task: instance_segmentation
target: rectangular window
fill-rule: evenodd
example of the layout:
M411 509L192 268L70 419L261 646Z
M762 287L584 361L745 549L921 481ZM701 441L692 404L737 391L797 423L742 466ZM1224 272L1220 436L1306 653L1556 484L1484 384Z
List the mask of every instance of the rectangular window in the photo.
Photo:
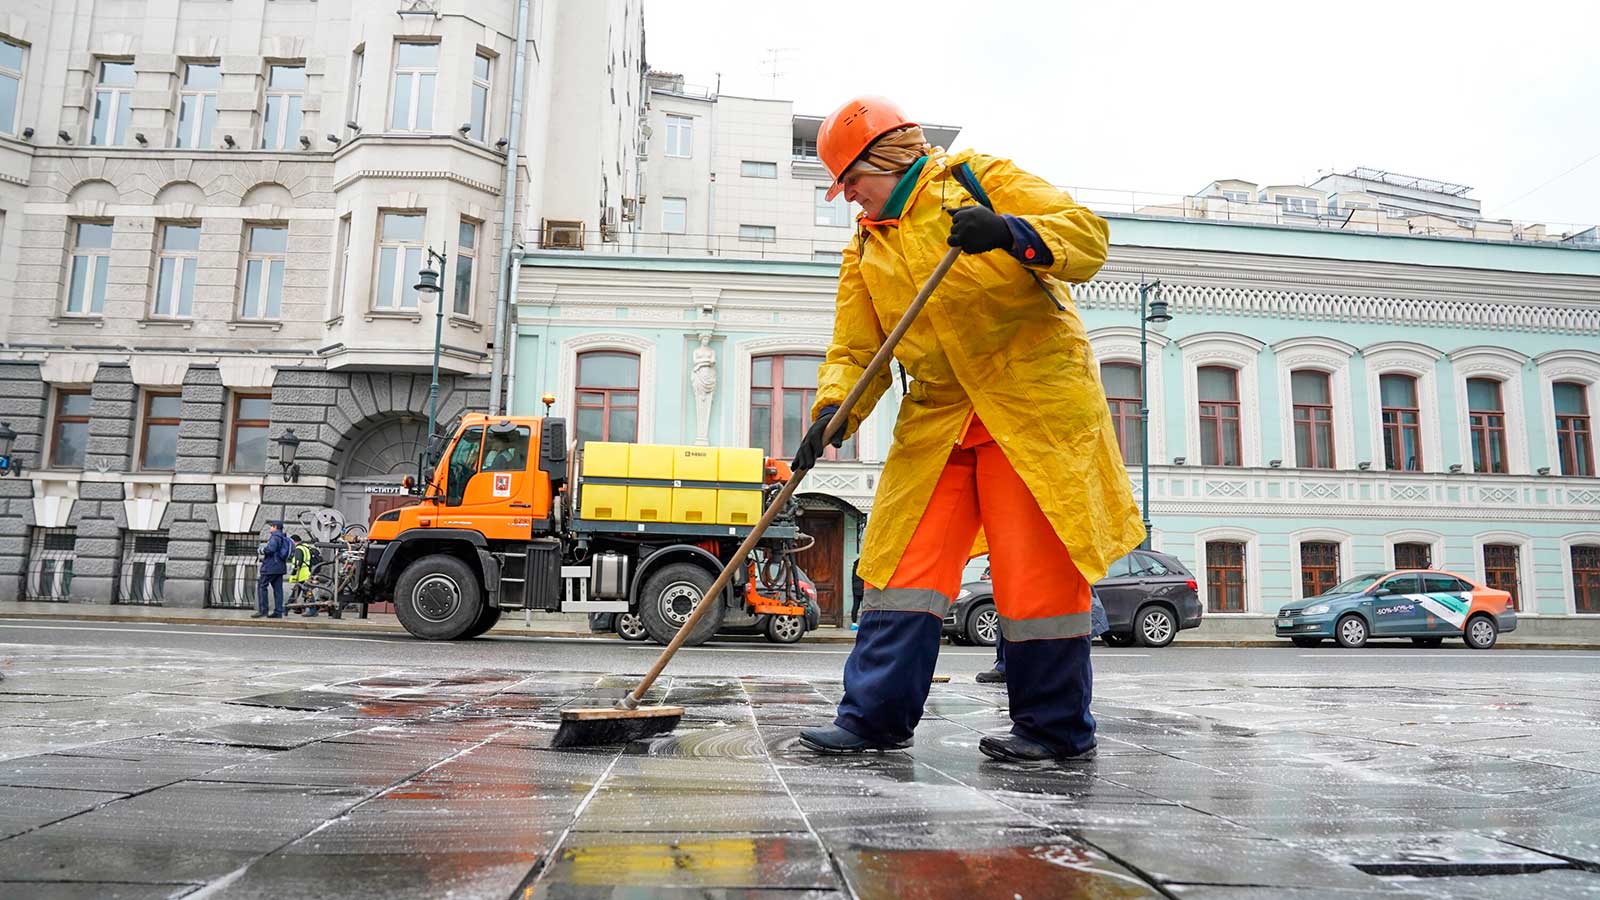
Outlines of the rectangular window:
M767 448L770 454L792 457L809 426L817 388L818 369L824 358L818 355L756 356L752 361L749 446ZM829 460L854 460L857 455L856 437L852 436L839 448L827 447L823 458Z
M1318 212L1317 201L1313 198L1286 196L1280 195L1277 199L1284 210L1290 213L1302 215L1314 215Z
M1381 411L1386 468L1391 471L1422 471L1423 465L1420 437L1420 411L1418 405L1417 378L1408 375L1386 374L1380 376Z
M491 79L492 59L487 55L481 52L475 55L471 93L470 126L469 138L479 142L486 142L486 129L492 85Z
M1143 459L1143 436L1140 417L1140 400L1141 390L1139 366L1127 363L1106 363L1100 365L1100 374L1122 455L1123 462L1127 465L1140 464Z
M259 538L252 534L217 533L214 538L211 565L208 605L214 608L254 609L256 602L256 586L259 562L255 549Z
M815 224L821 226L846 226L850 225L849 204L842 194L838 195L831 201L827 199L828 187L816 187L815 192Z
M692 156L693 136L693 117L667 114L666 119L666 156L687 158Z
M131 114L131 90L135 81L133 63L124 61L101 61L98 65L98 76L95 90L90 139L90 145L113 146L122 145L127 137L127 128Z
M1587 385L1575 382L1558 382L1552 386L1561 474L1569 476L1591 477L1596 474L1592 430L1587 401Z
M812 254L812 260L816 262L823 262L835 264L840 264L843 260L843 255L842 251L831 251L815 250Z
M396 49L390 127L391 131L427 132L432 130L432 124L439 44L435 43L400 42Z
M393 310L417 310L419 298L415 290L416 278L422 267L425 215L420 213L403 213L385 212L380 214L377 292L374 299L376 309Z
M773 162L743 160L741 164L741 177L772 179L777 179L777 165Z
M109 267L109 252L112 246L113 225L109 222L78 222L73 226L70 276L66 306L67 315L99 315L103 313Z
M50 464L53 469L83 469L86 459L86 449L92 400L89 389L57 389L53 419Z
M15 135L17 131L17 120L22 90L24 55L24 46L6 38L0 38L0 133Z
M1431 568L1431 544L1416 542L1402 542L1394 545L1394 564L1396 569L1424 570Z
M1222 191L1222 196L1226 201L1243 204L1251 202L1248 192L1230 191Z
M199 250L200 225L164 225L159 263L156 295L152 310L153 316L168 318L184 318L192 316L194 292Z
M179 116L177 142L178 148L207 148L212 146L211 135L216 119L218 90L221 84L220 66L216 63L185 63L179 102Z
M1291 374L1291 389L1293 404L1293 422L1297 466L1301 468L1335 468L1330 378L1327 373L1312 371L1296 371Z
M453 302L453 311L456 315L466 317L471 315L474 292L474 275L479 225L463 218L459 226L456 259L455 257L456 272Z
M639 392L639 358L636 354L616 351L595 351L579 354L577 361L578 370L576 396L576 429L578 442L609 441L632 442L638 438Z
M340 218L338 235L339 247L339 255L337 259L339 271L335 286L336 293L332 313L335 317L343 314L349 293L349 281L351 276L350 257L350 248L352 216L348 214Z
M1202 464L1209 466L1242 466L1240 416L1240 406L1236 370L1227 367L1204 366L1197 371Z
M1320 596L1339 584L1339 544L1332 542L1303 542L1300 547L1302 578L1302 597Z
M228 471L239 473L256 473L265 471L269 453L268 431L270 426L271 396L267 394L236 394L232 394L231 427L229 446Z
M1242 612L1246 610L1244 565L1245 559L1245 544L1241 542L1225 541L1214 541L1206 543L1207 588L1208 612Z
M1467 387L1473 470L1479 473L1507 473L1505 423L1500 382L1491 379L1473 378L1466 381Z
M815 139L807 139L796 137L792 139L792 158L796 160L809 161L816 161L818 157L817 143Z
M1574 545L1571 550L1571 564L1574 582L1576 612L1586 614L1600 614L1600 545Z
M296 145L302 127L302 107L306 82L304 65L273 65L268 66L267 90L262 145L264 149L287 150Z
M1508 592L1511 596L1511 604L1514 609L1520 610L1520 573L1519 546L1512 544L1485 544L1484 549L1484 562L1485 583L1487 587Z
M124 535L118 585L115 602L121 604L146 605L161 605L164 597L164 583L168 559L168 536L166 532L126 530Z
M175 393L145 392L144 397L140 442L139 469L147 471L171 471L176 468L178 436L181 419L182 396Z
M347 122L359 122L364 81L364 45L356 48L352 53L350 91L347 107Z
M244 280L244 293L240 310L241 317L247 319L277 319L281 317L283 288L287 243L287 226L258 226L250 226L248 234Z
M771 243L776 241L776 226L750 225L739 225L739 239L745 241L751 241Z
M682 234L686 232L687 214L687 199L680 197L662 197L662 220L661 229L664 233L673 234Z
M75 528L39 528L32 528L24 597L33 601L64 601L70 598L76 554Z

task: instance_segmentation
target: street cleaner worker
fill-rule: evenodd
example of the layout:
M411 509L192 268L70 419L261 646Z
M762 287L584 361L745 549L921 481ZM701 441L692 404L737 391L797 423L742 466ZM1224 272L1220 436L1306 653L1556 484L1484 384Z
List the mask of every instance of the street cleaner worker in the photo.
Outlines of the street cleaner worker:
M865 96L848 102L822 122L818 153L835 179L828 199L840 193L863 208L856 234L842 254L833 338L820 369L812 424L792 464L797 471L810 468L822 454L825 425L950 245L964 250L894 352L910 378L868 524L858 572L867 584L858 635L844 672L845 693L832 726L802 730L800 742L816 751L837 753L908 748L928 695L940 645L942 619L956 596L966 560L987 549L1005 641L1011 733L982 737L981 752L1004 761L1092 759L1096 744L1091 705L1091 584L1144 537L1089 342L1065 285L1093 277L1107 258L1108 224L1058 189L1006 160L967 151L951 154L927 145L922 130L886 99ZM892 381L887 367L852 410L840 440L855 432Z

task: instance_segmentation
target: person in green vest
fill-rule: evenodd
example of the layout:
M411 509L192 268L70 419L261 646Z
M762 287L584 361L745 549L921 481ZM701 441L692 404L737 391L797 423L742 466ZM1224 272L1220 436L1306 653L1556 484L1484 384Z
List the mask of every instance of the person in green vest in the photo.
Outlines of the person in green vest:
M301 536L292 536L292 547L288 563L287 581L290 585L290 604L309 602L313 599L310 590L310 582L313 564L314 547ZM316 617L317 607L310 607L299 612L303 617Z

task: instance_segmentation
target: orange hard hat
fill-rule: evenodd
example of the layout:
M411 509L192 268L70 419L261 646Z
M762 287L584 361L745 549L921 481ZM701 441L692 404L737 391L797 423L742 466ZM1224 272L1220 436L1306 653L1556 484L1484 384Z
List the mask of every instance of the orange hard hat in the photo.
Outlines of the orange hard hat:
M842 189L839 181L852 164L858 160L878 138L899 128L915 125L895 103L882 97L862 96L851 99L828 116L819 127L817 146L819 156L835 179L826 198L831 201Z

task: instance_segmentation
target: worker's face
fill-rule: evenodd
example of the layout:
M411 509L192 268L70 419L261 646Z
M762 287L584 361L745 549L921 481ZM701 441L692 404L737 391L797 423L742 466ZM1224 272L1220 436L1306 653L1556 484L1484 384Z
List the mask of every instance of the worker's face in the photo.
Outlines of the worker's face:
M869 219L878 219L900 176L883 173L864 173L852 170L841 179L842 192L846 199L861 206Z

